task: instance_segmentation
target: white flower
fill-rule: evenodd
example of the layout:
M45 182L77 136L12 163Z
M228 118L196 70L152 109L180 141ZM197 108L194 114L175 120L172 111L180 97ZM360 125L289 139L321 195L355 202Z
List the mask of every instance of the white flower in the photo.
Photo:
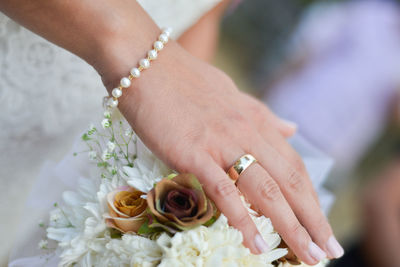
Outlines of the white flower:
M208 267L221 266L272 266L270 263L288 253L283 249L277 249L271 245L271 249L268 253L261 255L255 255L251 254L250 250L243 246L242 242L243 240L241 232L229 226L226 217L222 215L211 227L200 226L191 230L177 233L172 238L165 234L161 235L156 243L162 248L164 254L159 267L174 266L204 266ZM269 236L263 236L268 244L274 244L274 240L268 240ZM265 221L264 224L268 224L269 221Z
M89 151L88 154L89 159L93 161L94 160L97 158L97 154L96 151Z
M104 118L109 119L111 119L111 112L109 111L105 111L103 114Z
M58 209L57 212L55 212L51 213L50 217L50 221L55 222L56 222L60 219L62 218L60 213Z
M114 142L110 141L108 141L107 146L109 152L113 152L115 150L116 144Z
M42 240L38 243L38 247L41 249L47 249L48 247L48 241L46 240Z
M103 119L101 123L103 128L105 129L110 127L111 125L111 121L109 119L105 118L106 119Z
M113 175L117 174L118 170L116 166L111 166L107 167L108 172L112 174Z
M313 267L324 267L328 265L329 261L330 260L324 259L326 260L323 260L317 264L312 266ZM288 263L281 263L277 266L280 267L292 267L294 266ZM296 267L312 267L304 263L299 264L301 265L296 265Z
M133 131L129 126L125 131L124 135L127 137L131 137L129 136L133 135Z
M172 171L161 161L155 157L147 147L138 139L136 147L137 153L137 157L134 163L133 167L124 166L122 170L121 175L126 181L129 185L143 192L147 192L151 190L154 186L154 184L161 180L164 177L168 176Z
M101 157L103 161L105 161L109 160L112 156L111 152L110 154L109 152L106 148L103 152Z
M88 131L88 135L92 135L96 130L96 129L93 123L92 122L89 126Z

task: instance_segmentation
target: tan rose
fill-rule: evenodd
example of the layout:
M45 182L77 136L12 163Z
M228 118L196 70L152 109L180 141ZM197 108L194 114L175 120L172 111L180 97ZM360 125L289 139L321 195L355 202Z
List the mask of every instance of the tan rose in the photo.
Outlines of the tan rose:
M281 248L285 248L288 249L288 253L284 256L277 260L278 262L285 263L289 263L291 267L292 266L300 265L302 264L300 260L294 253L287 245L282 238L280 245L277 247Z
M160 181L156 185L147 195L147 201L149 209L153 217L153 221L148 222L150 227L160 227L171 232L175 232L178 230L186 230L209 222L215 214L215 209L213 204L206 196L201 185L195 176L191 174L181 174L171 178L165 178Z
M121 187L114 191L110 192L107 196L107 202L109 210L109 214L105 214L106 223L108 227L114 228L124 233L129 232L137 232L138 230L145 220L145 211L147 207L147 203L145 199L140 197L146 193L138 191L131 187Z

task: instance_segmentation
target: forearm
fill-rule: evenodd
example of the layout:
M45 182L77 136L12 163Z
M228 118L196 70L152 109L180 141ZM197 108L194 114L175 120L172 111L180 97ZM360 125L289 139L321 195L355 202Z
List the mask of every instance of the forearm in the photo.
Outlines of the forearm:
M194 25L185 32L178 40L179 44L183 46L187 51L198 58L203 60L207 62L212 62L217 49L219 33L219 27L221 19L227 7L231 0L223 0L223 1L207 13Z
M116 51L125 42L129 42L129 51L130 57L140 59L159 33L158 27L136 1L126 0L49 0L0 0L0 10L17 22L50 41L66 49L82 58L101 72L103 65L113 62ZM127 51L119 51L123 53Z

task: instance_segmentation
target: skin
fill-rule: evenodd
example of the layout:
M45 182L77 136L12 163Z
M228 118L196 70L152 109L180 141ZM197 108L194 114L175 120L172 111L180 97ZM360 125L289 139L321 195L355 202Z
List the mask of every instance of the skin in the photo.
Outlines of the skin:
M217 37L217 24L221 11L216 9L207 14L210 19L203 19L182 36L180 41L187 49L175 41L170 41L152 64L151 68L143 72L140 78L134 81L119 100L119 109L146 145L159 157L177 171L194 173L202 183L207 194L227 217L231 225L242 231L245 245L257 254L261 252L254 239L259 234L240 199L238 189L261 213L270 218L278 231L300 259L309 264L317 263L308 250L312 240L330 256L326 246L328 240L332 235L332 229L320 209L318 200L300 157L284 139L294 133L295 127L279 119L262 103L239 90L227 75L204 61L212 57ZM109 92L119 84L120 78L127 75L129 70L145 55L161 31L135 0L71 0L67 1L29 0L0 0L0 10L12 18L33 31L84 59L97 70ZM246 153L251 153L259 162L252 165L241 175L236 187L225 173L238 158ZM212 34L207 34L206 28L211 29Z
M381 175L370 184L365 192L363 204L364 210L364 222L363 244L364 254L367 258L367 262L372 266L391 267L396 266L400 266L400 180L400 160L398 159L389 165Z

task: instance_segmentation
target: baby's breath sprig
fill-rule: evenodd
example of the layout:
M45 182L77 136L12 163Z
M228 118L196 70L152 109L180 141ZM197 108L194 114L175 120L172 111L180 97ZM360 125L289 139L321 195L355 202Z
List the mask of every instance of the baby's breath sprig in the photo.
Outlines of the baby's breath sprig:
M121 167L126 166L133 167L136 157L135 150L131 147L136 145L136 136L130 126L122 121L117 119L108 110L104 112L100 127L105 130L98 130L94 124L91 124L86 132L82 136L82 141L87 145L88 149L79 153L74 153L75 156L81 153L87 153L90 160L97 164L97 165L102 171L101 178L111 178L119 174L118 171Z

